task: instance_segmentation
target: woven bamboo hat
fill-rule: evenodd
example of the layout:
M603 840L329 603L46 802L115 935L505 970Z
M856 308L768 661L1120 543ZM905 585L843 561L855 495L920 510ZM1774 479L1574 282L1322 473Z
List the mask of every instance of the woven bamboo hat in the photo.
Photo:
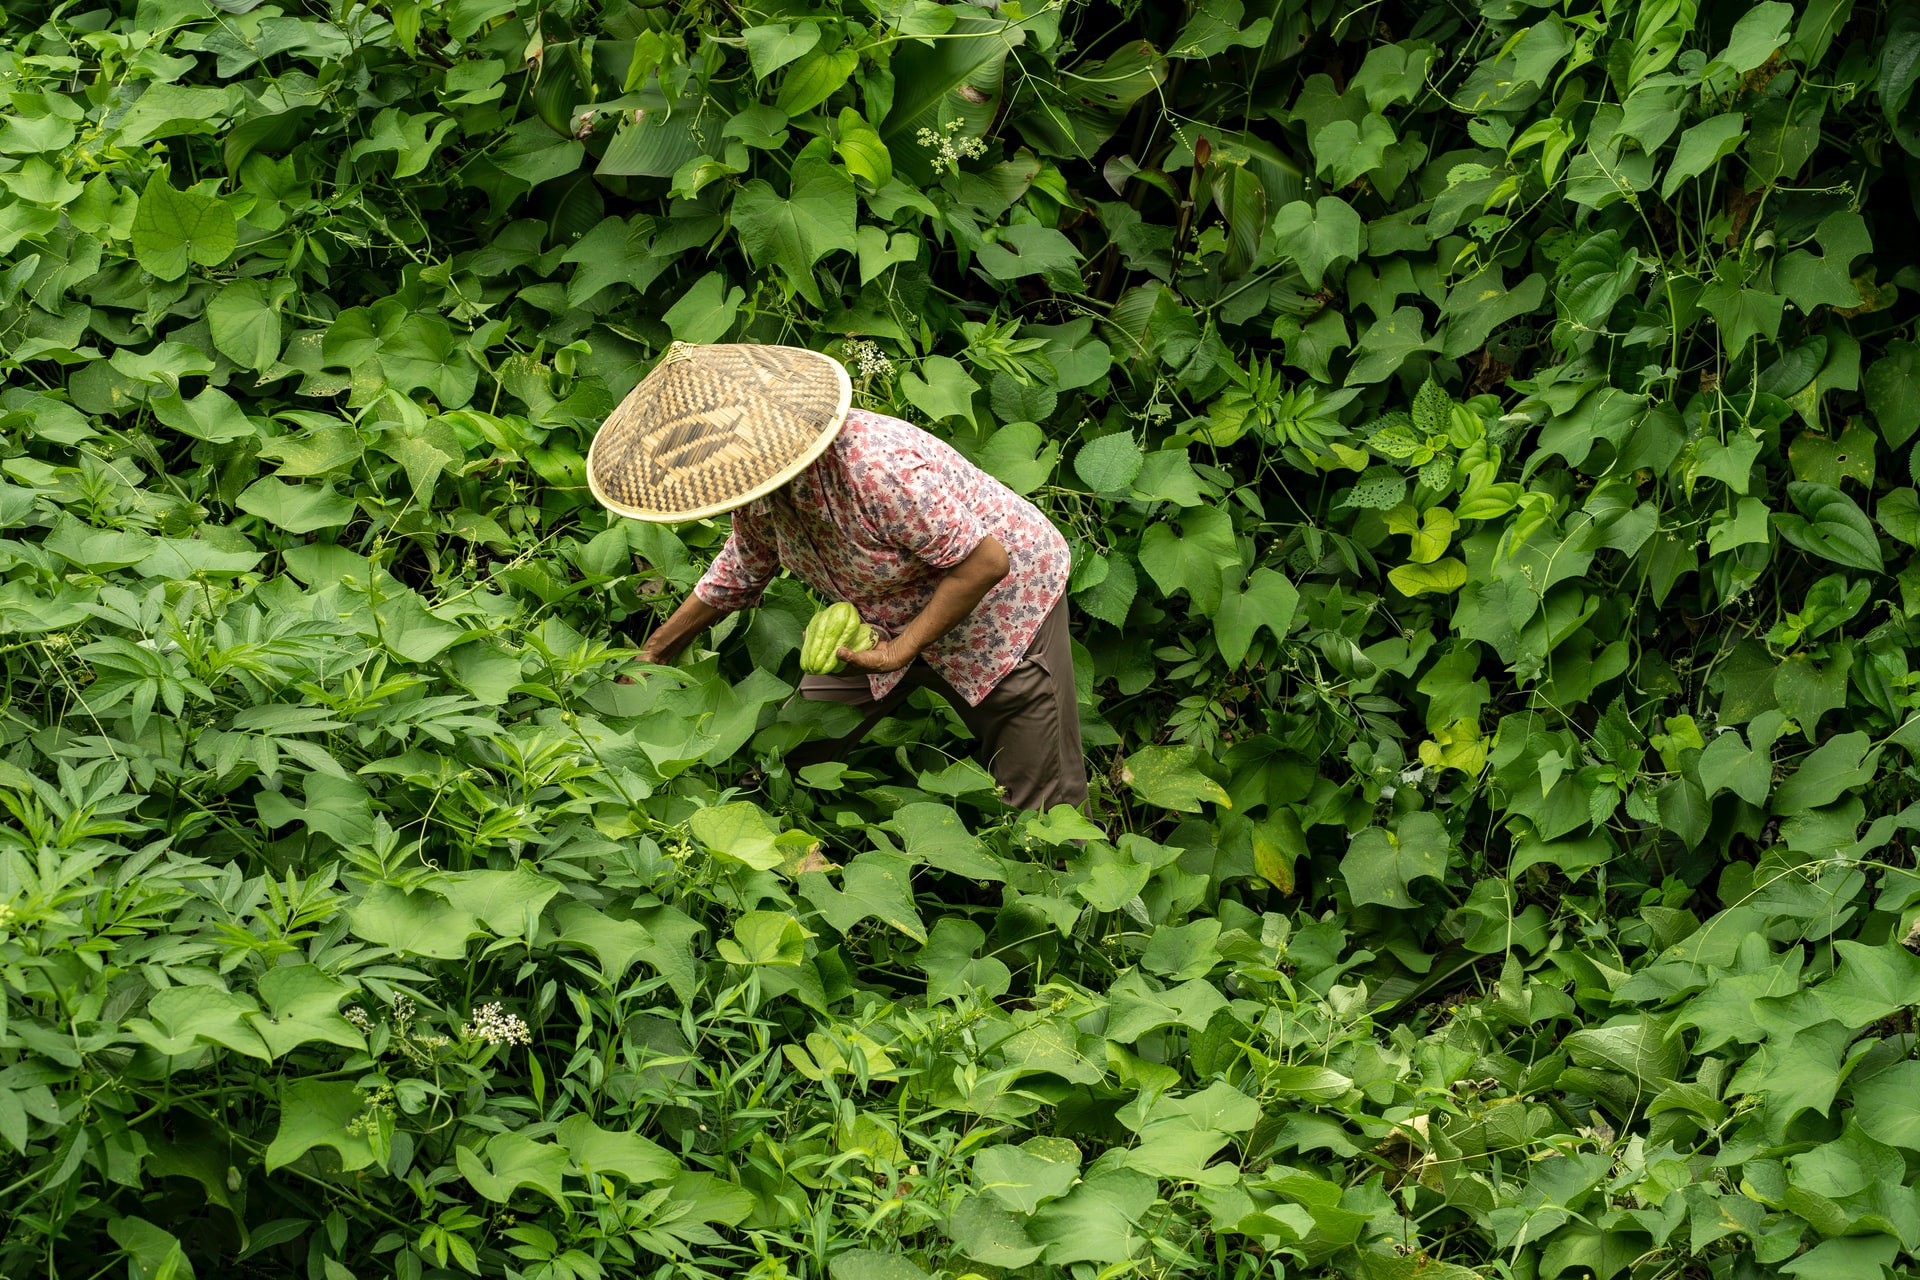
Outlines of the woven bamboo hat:
M600 427L588 452L587 475L592 493L601 504L620 515L648 522L686 522L726 512L780 488L821 455L841 428L850 407L851 385L845 369L833 357L806 349L758 344L693 345L676 342Z

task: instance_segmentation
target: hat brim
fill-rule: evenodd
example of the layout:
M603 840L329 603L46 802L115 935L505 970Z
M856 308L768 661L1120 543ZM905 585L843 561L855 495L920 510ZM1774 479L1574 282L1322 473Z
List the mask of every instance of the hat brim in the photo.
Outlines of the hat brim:
M718 516L779 490L818 459L838 435L851 408L851 379L840 362L827 354L802 348L778 348L782 354L817 373L823 383L810 389L831 410L821 414L821 424L812 438L801 443L785 461L752 482L729 487L702 502L685 504L637 503L610 492L603 480L603 451L615 426L643 419L651 412L650 373L603 423L590 445L586 468L589 489L598 503L620 516L651 523L682 523ZM671 350L661 366L676 354Z

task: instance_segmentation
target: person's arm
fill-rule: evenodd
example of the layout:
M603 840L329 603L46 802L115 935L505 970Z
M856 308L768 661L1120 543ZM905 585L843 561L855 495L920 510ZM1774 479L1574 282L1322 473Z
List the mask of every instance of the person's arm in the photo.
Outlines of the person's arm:
M986 536L939 580L929 601L896 637L880 640L874 647L857 653L840 647L837 656L854 668L875 673L896 671L912 663L926 648L968 616L983 598L1010 573L1010 562L1005 546L994 536Z
M731 613L757 604L765 587L779 570L778 552L771 536L750 511L740 508L732 516L730 536L711 565L676 611L653 631L641 646L640 662L670 664L700 632Z
M670 664L696 635L735 610L716 607L701 599L698 594L690 593L672 615L652 632L641 647L639 658L642 663Z

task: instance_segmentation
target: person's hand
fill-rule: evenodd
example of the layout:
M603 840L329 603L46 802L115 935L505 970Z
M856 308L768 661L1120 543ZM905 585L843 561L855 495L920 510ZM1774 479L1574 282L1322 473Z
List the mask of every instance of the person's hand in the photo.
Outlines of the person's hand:
M919 655L917 650L899 639L881 638L870 648L856 652L842 646L836 651L836 656L851 668L871 673L886 673L899 670L911 664Z
M661 659L649 650L643 648L635 660L635 667L644 665L661 663ZM623 674L616 677L616 683L626 685L636 684L636 676L645 673L637 671L633 674Z

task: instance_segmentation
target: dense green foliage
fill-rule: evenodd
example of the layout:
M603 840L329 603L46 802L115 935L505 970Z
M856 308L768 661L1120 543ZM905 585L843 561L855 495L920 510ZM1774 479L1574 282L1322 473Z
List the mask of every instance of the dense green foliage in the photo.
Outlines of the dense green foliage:
M1844 0L957 2L930 0L397 0L374 7L271 0L11 1L0 19L0 806L0 1275L923 1277L1879 1277L1920 1257L1916 916L1916 490L1920 11ZM671 339L797 342L843 357L864 403L925 422L1047 509L1069 535L1096 818L1007 816L935 702L840 764L789 774L782 753L835 724L825 709L786 706L811 601L789 582L675 670L612 681L726 532L612 522L585 495L580 456L600 419Z

